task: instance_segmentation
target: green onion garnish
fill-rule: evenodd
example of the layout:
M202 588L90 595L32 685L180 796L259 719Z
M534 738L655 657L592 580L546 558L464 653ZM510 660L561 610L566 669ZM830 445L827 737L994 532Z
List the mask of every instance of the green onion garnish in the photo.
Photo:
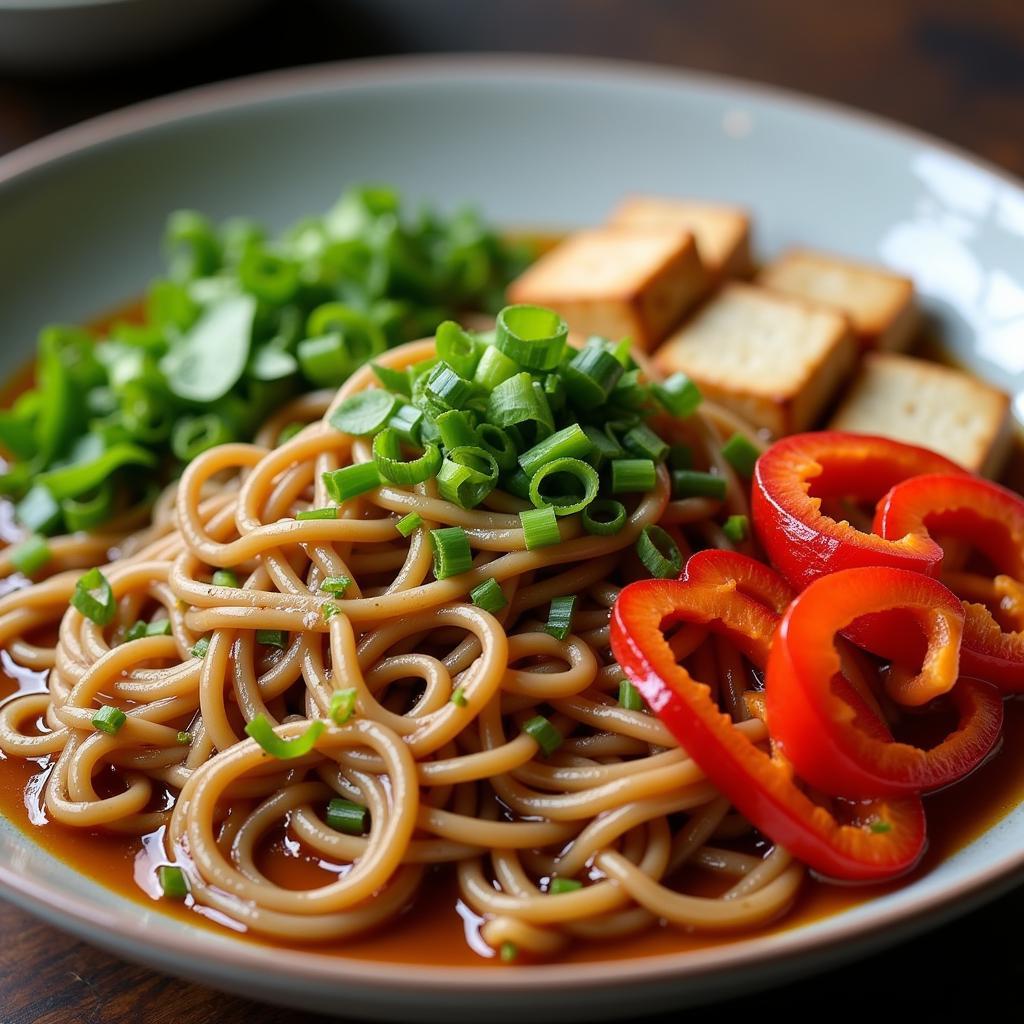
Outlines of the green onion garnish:
M567 457L577 459L582 459L591 453L592 445L587 435L579 425L574 423L544 439L518 457L519 464L525 473L531 477L547 464L557 459Z
M390 392L401 395L407 398L411 396L410 380L404 372L387 367L374 362L370 364L373 371L384 388Z
M536 508L552 507L556 515L563 516L580 512L593 502L597 496L600 482L597 471L587 463L575 458L563 457L548 462L534 472L529 484L529 498ZM542 485L546 483L553 491L542 491Z
M441 497L466 509L476 507L497 485L499 470L497 463L492 455L479 446L453 448L447 452L437 474L438 491Z
M568 398L578 407L587 410L597 409L605 402L623 374L623 365L605 346L589 345L574 355L563 371L563 377Z
M441 452L437 446L427 442L423 455L407 461L401 457L401 437L395 429L388 427L377 434L374 438L372 447L374 464L380 475L391 482L401 485L410 485L424 482L438 474L442 461Z
M584 509L581 517L582 525L587 533L599 536L609 536L618 533L626 523L627 515L626 509L620 502L609 499L595 500Z
M332 694L328 714L332 721L339 726L346 724L354 716L357 698L357 690L353 688L347 688L342 690L336 691Z
M515 360L511 359L494 346L487 346L484 350L478 363L473 379L476 384L480 385L489 392L494 390L497 386L520 372L522 368Z
M505 430L487 422L480 424L476 429L476 435L480 446L486 450L494 459L502 473L506 473L515 469L517 465L517 450L514 443Z
M330 424L341 432L356 436L372 435L386 426L398 401L395 396L381 389L372 389L354 394L342 401L329 417Z
M463 687L459 686L452 691L450 702L459 707L464 708L469 704Z
M546 506L542 508L528 509L518 513L524 533L525 545L529 551L559 543L561 539L554 507Z
M467 571L472 568L472 553L468 536L463 528L458 526L437 529L430 531L430 540L434 555L434 571L436 579L441 580Z
M15 506L15 517L20 524L33 533L50 534L58 530L61 522L61 507L46 485L35 484Z
M676 543L664 529L654 524L647 524L641 533L636 543L636 551L641 561L653 577L667 579L678 576L682 568L682 555Z
M324 728L324 723L320 720L313 720L303 734L290 739L284 739L276 735L272 726L265 716L259 715L245 725L245 732L270 756L279 760L290 760L304 756L312 751Z
M364 806L342 798L332 798L328 804L325 819L328 826L338 831L353 835L364 835L368 828L368 809Z
M484 345L469 332L462 329L455 321L447 320L438 325L435 334L435 346L438 357L450 365L463 377L472 378L483 352Z
M625 457L625 451L611 432L592 425L587 425L583 429L592 446L588 459L598 470L602 470L604 466L614 460Z
M85 617L97 625L106 626L112 621L116 610L116 602L109 582L98 568L92 568L77 581L70 603Z
M52 551L45 537L35 534L11 549L10 554L11 561L15 569L27 576L32 576L47 564L52 558Z
M546 717L538 715L525 722L523 726L523 731L536 741L540 749L545 756L549 756L560 747L564 739L562 735Z
M255 635L255 639L258 644L277 647L282 649L287 646L287 635L284 630L276 629L258 629Z
M654 395L667 411L679 418L684 418L693 414L700 405L702 398L699 388L687 375L681 372L677 372L661 383L657 383L652 386L652 391Z
M97 730L110 735L116 735L128 720L124 712L117 708L109 705L103 705L96 713L91 720L92 724Z
M339 504L375 488L380 485L380 476L374 461L355 464L333 471L323 473L323 482L330 497Z
M323 620L328 621L341 611L341 607L332 601L328 601L321 604L320 609Z
M670 447L668 462L672 470L690 470L693 466L693 454L692 450L688 445L682 444L675 444Z
M423 412L411 404L401 404L393 413L388 421L388 427L394 430L402 440L411 445L420 445L424 418Z
M440 439L445 448L449 450L464 446L475 447L478 443L478 438L465 413L455 408L442 413L434 418L434 423L439 432Z
M650 491L654 487L656 479L656 472L655 463L650 459L616 459L611 462L611 492L614 494Z
M633 684L627 679L620 680L618 702L620 706L627 710L636 711L642 710L644 705L643 700L639 692Z
M472 603L483 610L494 614L506 607L508 602L500 586L492 576L472 589L469 596Z
M430 397L445 408L452 409L464 408L474 393L474 385L458 374L454 368L442 361L431 370L426 379L425 390Z
M211 579L212 585L223 587L236 588L240 585L237 575L231 570L220 569L214 572Z
M671 473L673 497L679 499L706 497L721 501L725 499L727 491L727 483L724 477L708 473L691 470L676 470Z
M331 594L337 597L341 597L352 583L352 579L347 576L342 575L334 577L326 577L320 584L320 591Z
M552 370L559 366L568 336L568 326L560 316L550 309L528 305L512 305L501 310L496 320L495 345L502 353L525 368L532 370Z
M535 388L533 379L528 372L520 372L499 384L490 392L487 401L486 417L488 421L502 428L532 424L541 437L552 432L554 428L554 419L548 402L542 389Z
M506 941L501 944L499 951L499 956L502 962L510 963L515 961L518 956L518 948L514 942Z
M125 641L131 641L147 637L171 635L171 622L167 619L160 619L148 623L143 620L136 621L125 633Z
M734 543L741 543L746 540L749 535L749 521L747 515L737 514L728 516L722 528L724 533L728 539Z
M210 644L210 640L206 637L202 637L190 648L190 654L196 658L205 658L208 652Z
M284 426L278 434L276 442L277 446L281 446L291 440L301 432L307 424L300 421L292 421Z
M183 730L178 732L176 736L176 742L180 745L190 745L192 741L192 733Z
M670 452L670 445L645 424L641 423L627 431L623 436L623 443L628 451L637 457L649 459L657 463L663 462Z
M559 640L565 640L571 632L576 595L554 597L550 604L549 618L544 628L546 632Z
M421 516L417 513L409 513L396 522L396 530L404 537L408 537L418 529L422 527L423 521Z
M721 450L722 455L732 466L740 476L748 478L753 475L756 462L760 455L759 449L741 434L735 432L723 446Z
M298 512L295 517L297 521L329 520L337 519L339 510L337 506L328 506L324 507L304 510Z
M549 893L554 895L563 894L580 890L583 884L581 881L570 878L554 877L550 882L548 889Z
M157 873L159 883L164 898L178 901L182 901L189 895L189 889L186 877L181 868L175 865L166 865L159 865Z

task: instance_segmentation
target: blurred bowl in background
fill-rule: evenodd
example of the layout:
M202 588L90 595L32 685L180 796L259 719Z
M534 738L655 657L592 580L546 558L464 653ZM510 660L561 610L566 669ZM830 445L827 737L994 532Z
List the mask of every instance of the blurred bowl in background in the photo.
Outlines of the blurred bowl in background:
M0 0L0 69L21 72L81 71L173 46L193 36L222 27L246 10L256 7L263 0Z

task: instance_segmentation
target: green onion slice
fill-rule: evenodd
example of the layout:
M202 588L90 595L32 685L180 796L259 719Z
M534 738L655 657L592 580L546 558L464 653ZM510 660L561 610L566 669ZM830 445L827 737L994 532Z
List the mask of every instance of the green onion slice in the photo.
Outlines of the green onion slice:
M643 700L639 692L633 684L627 679L621 679L619 686L619 690L618 703L626 710L637 711L641 711L644 705Z
M468 700L465 694L464 688L462 686L458 686L453 690L449 701L462 709L468 706Z
M472 589L469 596L472 603L483 610L494 614L506 607L508 603L504 593L496 580L492 576Z
M99 626L107 626L112 620L116 610L116 603L110 583L98 568L92 568L77 581L70 603L85 617Z
M110 735L116 735L128 720L124 712L117 708L109 705L103 705L96 713L91 720L92 724L97 730Z
M749 537L749 521L746 515L738 514L736 515L730 515L726 520L722 528L727 538L732 542L738 544L743 542Z
M721 501L725 499L727 491L727 482L724 477L708 473L691 470L676 470L671 473L673 498L682 499L698 497L706 497Z
M742 434L734 433L722 447L721 452L723 456L737 472L740 476L748 478L753 475L756 462L760 455L759 449Z
M597 496L600 482L597 471L587 463L575 458L558 458L545 464L532 475L529 487L529 498L536 508L552 507L557 515L563 516L580 512L593 502ZM554 487L554 494L541 489L545 482ZM577 485L575 491L570 487L573 483Z
M571 632L576 595L554 597L550 604L549 618L544 628L547 633L559 640L565 640Z
M337 519L339 510L337 506L329 506L325 507L303 510L298 512L295 517L297 521L304 521L327 520Z
M543 507L524 510L519 515L524 533L525 545L529 551L559 543L561 538L554 508L547 504Z
M519 464L525 473L531 477L546 465L556 459L567 457L577 459L582 459L589 455L593 446L585 431L577 424L572 424L542 440L518 457Z
M610 536L616 534L624 527L627 519L627 512L622 503L611 499L603 499L592 502L583 510L581 520L585 531L591 535L602 536Z
M636 543L637 554L647 570L656 578L668 579L677 577L682 569L682 555L676 543L664 529L654 524L645 526Z
M309 754L313 749L324 728L324 723L319 720L313 720L303 734L290 739L278 737L266 716L258 715L246 724L245 731L268 755L279 760L292 760Z
M418 513L409 513L396 522L396 529L403 537L407 537L424 525L422 518Z
M423 482L437 475L442 463L440 448L431 443L427 443L423 454L415 459L403 460L401 454L401 439L399 433L393 428L389 427L376 434L372 447L374 463L377 472L388 481L401 485L410 485Z
M369 815L366 807L342 798L333 798L328 804L325 817L328 826L338 831L353 835L363 835L367 832Z
M434 554L434 570L435 576L439 581L465 572L472 568L472 553L468 536L463 528L457 526L430 530L430 540Z
M536 741L540 749L545 756L551 756L562 744L565 738L545 716L537 715L523 724L523 731Z
M510 305L499 311L496 322L495 345L502 353L522 366L532 370L554 370L560 363L568 335L568 327L564 319L552 310L532 305Z
M323 481L329 496L337 502L341 503L380 486L380 475L375 462L363 462L323 473Z
M337 597L342 597L353 581L350 577L342 575L334 577L326 577L321 583L319 588L321 592L329 593Z
M11 549L10 554L11 561L15 569L27 576L32 576L46 565L53 557L52 551L45 537L35 534Z
M492 455L479 446L452 448L444 458L437 473L438 489L441 497L456 504L465 509L475 508L497 485L499 473L497 462Z
M345 724L354 716L358 691L354 688L347 688L333 693L331 697L328 714L332 721L340 727Z
M175 865L164 864L159 866L157 873L158 880L164 898L178 901L182 901L189 895L189 888L186 877L182 869Z
M651 491L655 485L656 479L656 472L655 463L649 458L641 459L616 459L611 462L611 490L613 494Z
M258 629L255 636L256 642L262 645L271 646L283 649L287 646L287 635L283 630L275 629Z
M693 414L700 405L702 398L699 388L685 373L677 372L663 382L654 384L651 389L655 397L668 412L679 418L684 418Z
M557 877L551 879L548 890L550 894L554 895L563 894L580 890L584 884L577 879Z

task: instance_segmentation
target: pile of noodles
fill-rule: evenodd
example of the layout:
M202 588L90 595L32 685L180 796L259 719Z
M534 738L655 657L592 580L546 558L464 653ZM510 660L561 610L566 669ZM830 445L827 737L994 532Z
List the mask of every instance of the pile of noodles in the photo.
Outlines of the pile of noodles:
M645 524L661 523L687 554L696 547L731 547L719 524L728 514L746 512L746 491L719 453L724 437L749 430L709 403L686 421L657 424L664 435L694 448L698 469L712 467L729 481L728 498L671 500L667 473L661 468L655 489L633 503L625 529L613 536L587 536L574 516L561 519L562 543L526 551L516 498L496 493L470 512L438 498L433 483L406 489L387 485L345 503L337 520L295 520L298 510L328 504L321 473L370 458L369 443L334 430L323 417L331 404L375 382L364 368L335 395L310 395L278 413L253 444L225 444L196 458L141 532L103 537L80 535L53 541L57 574L0 598L0 643L21 666L49 670L47 691L18 696L0 708L0 747L8 757L51 759L43 796L49 820L74 828L144 834L165 825L166 860L184 868L192 899L263 935L298 942L352 937L401 914L440 870L454 872L462 901L483 918L484 941L550 956L574 941L628 936L660 922L700 930L744 929L774 919L792 902L804 870L782 849L735 842L751 832L653 715L617 704L621 672L609 655L608 614L620 586L645 574L633 546ZM757 683L737 650L700 627L685 626L671 638L677 654L754 740L768 742L765 725L747 714L743 693ZM283 739L304 734L311 719L326 719L334 690L357 689L357 714L343 727L328 723L311 754L290 762L272 759L243 732L246 721L267 715ZM274 884L259 868L261 848L283 827L310 853L348 868L301 892ZM114 622L102 629L68 605L81 569L108 560L104 569L118 602ZM427 529L450 525L465 527L474 551L474 569L436 582ZM369 834L355 837L327 827L325 805L336 795L368 807ZM578 595L572 633L562 642L542 630L550 600L558 595ZM533 715L545 714L567 739L549 758L520 726ZM489 576L500 582L510 603L496 616L469 604L468 591ZM343 574L353 579L336 615L325 619L319 581ZM721 878L714 897L686 893L680 872L694 866ZM121 643L126 628L139 619L170 618L173 633ZM128 722L113 736L94 730L90 719L105 702L122 707ZM432 342L417 342L389 352L381 361L397 369L433 355ZM404 539L394 526L398 518L416 510L426 526ZM288 631L286 650L256 643L258 629ZM287 444L272 447L282 425L297 418L309 424ZM208 580L218 566L234 569L241 587L213 586ZM546 891L551 877L578 879L584 887L555 896ZM210 638L205 658L189 654L201 635ZM33 641L60 622L56 645ZM456 686L466 694L465 707L450 700Z

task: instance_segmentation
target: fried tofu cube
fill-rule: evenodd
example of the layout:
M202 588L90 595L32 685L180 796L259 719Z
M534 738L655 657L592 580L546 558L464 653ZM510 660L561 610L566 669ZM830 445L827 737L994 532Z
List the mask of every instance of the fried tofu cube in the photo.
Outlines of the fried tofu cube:
M892 351L906 349L920 322L911 279L879 267L867 265L804 249L792 249L765 267L758 276L757 283L788 295L837 308L850 318L854 331L864 348Z
M675 228L647 228L637 229L603 228L576 232L545 254L508 287L509 301L552 307L564 317L572 330L585 335L596 334L615 339L629 336L636 347L645 351L662 340L705 289L706 279L691 232Z
M906 356L889 353L868 353L858 375L830 423L831 429L876 434L932 449L972 471L991 476L998 473L1006 459L1012 439L1012 426L1007 395L960 370Z
M673 227L691 231L695 237L701 259L712 280L748 275L751 268L750 237L750 216L740 207L679 199L645 196L627 196L608 218L611 226L632 228Z
M844 315L829 308L811 305L752 285L731 282L712 298L692 320L676 331L654 355L655 366L665 376L681 370L694 380L705 396L724 405L777 437L812 427L852 368L859 349Z

